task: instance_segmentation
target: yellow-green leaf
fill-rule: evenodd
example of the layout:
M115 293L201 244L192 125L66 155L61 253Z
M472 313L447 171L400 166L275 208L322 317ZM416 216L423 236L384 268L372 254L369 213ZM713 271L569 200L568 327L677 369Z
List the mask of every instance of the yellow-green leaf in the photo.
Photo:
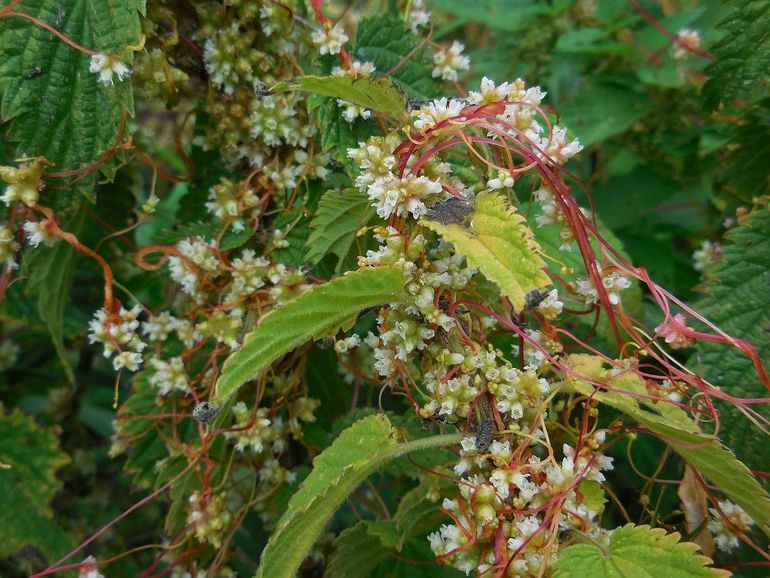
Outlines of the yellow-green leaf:
M489 192L482 192L476 197L474 211L469 220L467 227L461 224L444 224L424 219L421 223L439 234L454 245L455 250L467 258L469 265L477 268L489 279L497 284L518 311L524 308L526 294L533 289L546 287L550 281L545 272L545 264L540 255L541 251L526 221L507 201L503 196Z

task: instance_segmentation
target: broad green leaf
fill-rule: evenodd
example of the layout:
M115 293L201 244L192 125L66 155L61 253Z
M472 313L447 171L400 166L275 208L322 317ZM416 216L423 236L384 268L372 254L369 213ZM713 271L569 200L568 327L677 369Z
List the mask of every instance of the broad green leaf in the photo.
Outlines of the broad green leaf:
M349 75L341 76L307 76L299 77L289 81L280 82L270 88L270 93L277 93L291 91L300 91L347 101L355 105L396 117L404 117L407 111L407 99L403 92L388 78L380 77L359 77L355 78Z
M370 475L386 462L409 452L459 443L460 434L441 435L409 442L397 442L397 433L383 414L362 419L343 432L332 445L314 459L313 470L290 501L286 510L263 552L256 578L293 578L311 546L339 505Z
M63 325L64 309L69 299L75 272L75 263L77 256L75 248L60 239L53 247L41 247L29 249L27 253L30 257L30 276L25 292L35 298L38 314L47 326L59 358L70 382L74 382L75 378L67 356L63 338ZM85 212L82 206L75 216L64 229L77 236L82 231L85 219Z
M242 347L234 353L225 361L221 375L217 383L215 399L217 403L222 403L234 394L242 384L256 376L261 369L309 339L336 332L339 327L351 321L363 309L405 299L404 287L405 277L399 268L375 268L352 272L325 284L316 286L285 306L264 316L254 330L246 336Z
M731 13L718 25L726 34L711 50L716 58L706 69L706 74L710 76L703 89L707 103L715 107L721 102L728 102L736 98L751 99L754 93L762 94L766 93L767 72L770 65L770 0L730 0L726 3L732 8Z
M389 551L383 545L379 537L369 532L372 522L364 520L351 527L342 531L334 542L334 550L330 557L324 578L347 578L351 576L371 576L380 563L387 558Z
M365 142L379 129L376 124L367 121L361 118L356 118L351 124L344 118L339 104L335 99L311 96L308 100L309 104L314 97L323 102L312 108L311 112L317 122L319 129L321 147L324 151L328 151L331 157L343 165L350 176L358 173L358 166L347 154L347 149L358 147L360 142Z
M439 96L441 84L434 79L431 74L433 68L432 51L426 46L417 48L421 40L413 34L403 20L390 16L385 15L366 18L359 23L356 35L356 43L353 53L354 59L363 62L368 61L373 63L376 68L375 76L390 73L387 78L392 78L410 99L425 99ZM404 58L408 53L410 58Z
M726 239L730 242L723 247L724 260L709 271L710 282L706 283L706 295L698 304L698 311L730 335L744 339L755 346L766 367L770 367L770 341L767 337L767 330L770 325L770 295L767 290L770 265L770 209L763 207L752 211L739 226L728 232ZM730 395L747 398L767 397L767 390L758 377L751 360L734 347L699 340L695 354L690 360L690 366L701 376ZM719 403L720 418L720 436L735 453L753 469L770 470L770 452L763 432L732 404ZM770 405L754 403L751 408L770 420Z
M580 544L567 547L560 553L553 578L645 578L653 576L664 576L668 578L714 578L731 576L729 571L708 567L712 562L709 558L698 554L698 546L690 542L680 542L680 533L668 533L660 528L653 529L646 525L640 526L629 524L613 531L607 548L599 544Z
M470 266L478 268L488 279L496 283L512 303L516 310L522 310L525 305L525 296L531 289L547 287L549 279L544 270L546 265L540 256L541 251L525 219L500 195L489 192L481 192L476 198L474 210L467 227L459 224L444 225L437 222L424 220L420 223L435 231L454 245L456 251L466 257Z
M18 141L17 155L22 156L43 156L54 165L52 171L80 169L96 161L116 142L120 126L134 110L130 79L119 81L115 77L112 87L98 83L99 75L89 72L90 56L70 47L43 28L22 17L0 18L0 88L3 92L0 121L12 121L7 136L9 140ZM78 44L104 54L119 54L127 46L136 45L140 38L139 12L145 4L139 0L73 0L64 4L59 0L24 0L15 6L15 10L41 19ZM77 188L87 193L95 182L97 171L78 183ZM100 167L106 175L112 176L117 163L109 161ZM129 55L124 62L131 64Z
M569 378L565 383L567 388L593 398L622 412L664 439L680 456L718 487L734 502L740 506L750 515L766 534L770 535L770 497L745 465L740 461L712 435L704 433L699 428L681 408L664 400L656 402L640 397L649 395L640 377L632 372L627 372L614 376L599 357L583 354L573 354L568 357L565 364L581 375L591 378L595 381L634 396L616 391L602 391L585 381Z
M642 94L626 87L615 85L591 83L572 100L559 106L564 125L578 137L581 143L587 146L601 141L626 131L635 123L646 115L649 108L649 100ZM592 102L602 102L602 107L593 106Z
M4 503L0 511L0 559L13 554L26 545L33 545L46 555L49 561L53 561L67 552L73 546L73 540L58 523L53 521L49 502L63 485L55 476L56 470L70 461L67 455L60 451L57 437L51 432L38 428L32 419L17 410L8 416L0 403L0 493L4 498Z
M337 272L341 269L354 243L357 231L366 225L375 214L367 195L354 189L349 189L344 191L337 191L331 190L324 194L321 200L317 211L310 224L312 231L307 241L308 251L305 259L312 263L316 263L329 253L337 256Z
M465 0L439 0L434 3L436 8L448 12L454 16L472 21L481 23L494 29L513 32L521 29L537 17L551 14L553 9L548 6L518 1L515 7L510 4L510 0L476 0L472 2Z

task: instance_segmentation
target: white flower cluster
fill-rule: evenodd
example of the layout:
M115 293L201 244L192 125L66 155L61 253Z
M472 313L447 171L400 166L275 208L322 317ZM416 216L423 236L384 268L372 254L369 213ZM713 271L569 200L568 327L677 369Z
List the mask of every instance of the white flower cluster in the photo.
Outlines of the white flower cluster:
M251 187L242 187L237 183L228 179L221 179L221 182L210 189L206 209L219 220L232 220L231 227L234 232L239 232L245 229L245 220L259 203L261 199Z
M512 559L510 576L537 576L556 561L556 549L551 547L549 537L554 528L546 522L550 512L547 504L559 504L557 533L578 530L602 542L607 535L597 525L598 512L582 494L579 479L604 481L603 471L612 469L612 460L597 450L605 441L605 432L598 431L578 450L567 444L563 445L561 462L548 459L542 461L534 456L524 463L512 461L513 452L509 441L493 441L485 451L479 451L477 437L469 436L461 441L461 457L454 469L458 475L464 476L459 485L460 499L444 499L442 507L458 521L454 524L446 524L428 537L433 552L438 556L446 556L450 564L467 574L477 570L478 576L491 576L499 559ZM508 551L501 553L492 544L501 525ZM531 439L540 439L543 431L535 430L528 434ZM512 510L530 510L533 514L507 514ZM487 553L480 563L479 558L483 552Z
M711 268L715 264L723 260L724 257L723 248L721 244L708 240L704 240L701 244L700 248L693 253L694 267L697 271L704 272Z
M0 264L4 265L12 270L18 267L16 260L16 253L20 247L19 243L15 239L12 230L4 225L0 225Z
M42 177L45 165L44 159L38 158L33 160L20 163L19 167L0 166L0 178L8 185L0 199L7 207L19 201L29 207L36 205L39 199L39 193L45 187Z
M414 34L418 34L421 28L427 28L430 23L430 14L427 10L425 5L424 0L412 0L407 18L410 29Z
M204 276L215 277L219 275L220 262L217 256L217 249L214 242L208 242L199 237L190 237L179 242L176 247L178 254L170 256L168 261L171 277L175 282L181 285L183 291L197 300L202 300L202 295L200 283Z
M270 95L255 99L252 103L251 112L249 117L251 137L260 141L269 147L277 147L287 145L294 147L306 147L309 139L315 129L312 125L303 125L298 115L298 100L295 94L279 94L277 95Z
M458 80L458 71L468 69L470 65L470 61L468 57L462 54L465 48L463 43L456 40L448 47L443 48L434 54L433 59L435 66L431 74L435 78L439 77L445 80L453 82Z
M620 273L614 270L607 272L602 270L597 262L596 266L602 279L602 286L607 293L608 299L611 305L617 305L621 303L620 291L627 289L631 286L631 281ZM584 297L585 301L590 304L599 302L599 293L592 279L577 279L577 292Z
M226 494L206 495L194 490L189 499L190 509L187 522L194 526L196 539L202 543L207 543L218 549L222 546L222 541L233 520L233 515L228 509L228 502Z
M692 51L696 51L700 48L701 42L701 38L699 32L695 29L684 28L679 30L674 41L673 57L678 60L682 60L692 53Z
M712 517L708 523L708 529L712 534L715 543L718 549L727 552L736 549L740 544L740 540L739 536L744 534L749 531L754 524L754 520L740 507L729 501L719 501L719 508L722 514L715 508L709 508Z
M145 349L146 345L141 339L137 331L140 325L138 317L142 310L141 305L137 305L128 311L122 307L118 313L111 315L103 308L97 311L89 324L89 343L102 343L104 348L104 357L112 359L114 369L118 371L125 368L132 372L138 370L143 361L141 352Z
M210 76L211 82L227 94L232 95L238 86L250 86L256 79L251 60L246 54L239 53L240 39L243 35L239 21L233 21L228 28L218 31L205 42L204 49L204 61L206 70Z
M321 55L327 54L334 55L340 53L344 44L349 39L340 25L321 28L314 30L311 35L312 40Z
M158 389L159 395L163 396L167 395L173 391L178 391L184 394L189 394L190 390L189 379L185 368L183 359L180 357L172 357L165 361L154 358L149 361L152 368L152 372L149 378L149 383Z

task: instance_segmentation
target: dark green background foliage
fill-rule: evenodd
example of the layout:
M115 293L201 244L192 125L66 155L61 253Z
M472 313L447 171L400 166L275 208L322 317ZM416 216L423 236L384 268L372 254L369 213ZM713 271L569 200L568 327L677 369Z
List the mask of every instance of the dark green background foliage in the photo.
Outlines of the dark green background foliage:
M634 264L644 267L658 283L695 306L724 330L756 344L763 360L770 366L770 217L766 196L770 191L770 101L767 84L770 67L770 0L640 1L666 30L697 29L712 60L693 54L674 60L669 40L625 0L596 0L594 12L586 0L426 0L433 15L433 41L463 40L472 64L459 83L473 90L484 75L500 82L520 77L548 92L547 104L586 148L566 167L586 184L598 218ZM24 252L19 279L11 285L0 308L0 336L21 346L17 364L0 371L0 462L13 462L36 483L0 482L11 508L0 507L0 575L22 576L41 569L182 470L184 460L168 458L162 436L147 420L135 420L129 432L141 438L127 458L108 457L112 432L114 372L85 337L88 320L101 305L101 271L62 242L54 247ZM138 247L216 231L204 209L208 188L235 173L216 151L205 151L195 140L211 122L205 94L182 95L183 111L168 111L135 81L136 99L128 80L103 89L88 69L88 59L25 18L0 18L0 163L11 165L16 157L45 155L56 171L78 169L98 161L120 138L131 136L176 175L189 169L171 133L178 133L196 171L187 183L156 182L160 204L154 218L120 241L104 237L133 223L153 181L152 171L120 153L82 180L51 179L43 200L60 211L62 226L93 248L97 243L126 291L153 306L167 300L165 280L135 266L130 255ZM291 210L275 218L274 228L293 224L279 258L325 279L355 267L355 258L371 246L371 235L354 235L372 221L373 211L364 194L352 188L347 150L377 131L375 123L345 122L333 98L312 96L307 106L320 127L319 144L342 167L334 171L335 191L311 181ZM343 504L328 527L339 535L337 552L329 558L329 575L416 576L461 576L453 568L406 564L404 560L432 561L425 535L444 520L435 510L423 510L426 488L409 477L413 465L403 457L374 476L388 488L382 495L395 520L358 520L355 509ZM24 0L15 8L42 19L82 45L111 53L137 42L141 29L192 35L196 1L160 1L145 20L142 0ZM355 60L371 61L414 101L455 93L431 76L433 51L404 25L394 1L355 4L365 14L350 45ZM316 424L305 424L305 447L294 448L300 479L309 471L310 457L330 445L338 433L379 405L374 386L350 413L350 387L338 376L336 355L316 344L303 351L310 395L322 401ZM148 504L96 541L91 550L102 560L182 530L186 522L186 500L200 481L191 475L180 478L167 497ZM679 353L678 358L727 393L747 397L768 397L746 358L706 345ZM634 519L654 525L682 523L674 488L658 490L653 507L637 503L643 485L618 445L611 485ZM721 404L720 436L752 469L770 470L766 437L732 406ZM243 576L253 575L270 531L253 512L236 532L232 567ZM131 385L125 376L119 384L124 410L139 414L159 411L155 394L139 376ZM724 260L702 274L693 267L692 254L705 239L725 243ZM662 314L637 286L629 300L634 316L651 328L662 321ZM654 470L663 444L646 438L633 447L636 468L649 475ZM153 561L150 553L116 560L104 573L110 576L136 576ZM206 83L206 71L192 48L176 62L190 77ZM425 436L416 419L398 417L406 405L386 399L395 426ZM263 240L250 230L226 233L222 247L232 248ZM267 510L281 514L300 480L277 493ZM228 459L223 443L210 450L222 476ZM515 186L521 202L528 201L532 184L524 179ZM658 476L675 480L682 472L670 461ZM333 60L322 57L308 66L327 74ZM361 333L373 327L372 313L355 321ZM192 444L199 438L192 425L177 433ZM607 510L605 521L622 525L618 510ZM736 576L762 576L761 570L736 569ZM14 518L26 520L16 533L6 533ZM588 194L574 186L572 193L587 207ZM196 128L177 129L189 113ZM600 327L595 343L605 346L606 329ZM424 466L447 457L437 449ZM37 448L34 455L17 452L24 445ZM756 411L770 419L766 406Z

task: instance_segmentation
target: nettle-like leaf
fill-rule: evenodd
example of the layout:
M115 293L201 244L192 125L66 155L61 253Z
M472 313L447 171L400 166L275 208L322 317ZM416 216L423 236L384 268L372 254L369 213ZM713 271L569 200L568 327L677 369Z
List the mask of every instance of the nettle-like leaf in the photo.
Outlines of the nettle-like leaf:
M715 578L731 576L729 571L708 567L712 562L709 558L698 554L698 546L693 543L679 541L681 537L678 533L668 533L660 528L653 529L646 525L638 526L629 524L614 531L606 548L599 544L580 544L567 547L560 554L553 578L627 578L637 576L664 576L668 578Z
M222 373L216 385L215 402L221 403L227 400L247 381L255 377L262 368L312 338L334 334L341 326L350 325L361 310L405 299L405 277L400 268L375 268L352 272L325 284L314 287L281 308L265 315L254 330L246 336L242 347L231 355L224 363Z
M5 414L3 407L0 403L0 493L3 497L3 504L0 508L0 558L13 554L26 545L34 545L50 560L60 557L72 547L73 539L52 518L52 512L48 504L63 484L55 477L56 470L69 462L68 456L60 451L57 437L52 433L39 428L30 417L24 415L18 410L9 415Z
M770 295L767 290L770 267L770 208L764 207L752 211L740 225L727 233L726 239L730 241L724 248L724 260L709 273L715 279L706 285L706 295L698 304L698 310L728 334L745 339L754 345L766 366L770 366L770 342L767 337L767 331L770 326ZM730 395L747 398L767 397L767 390L758 378L751 360L735 348L699 340L695 354L690 360L691 367L701 376ZM770 470L770 451L760 429L732 404L719 403L720 419L720 435L739 457L754 469ZM766 404L752 404L751 408L770 420L770 407Z
M308 250L305 259L312 263L316 263L329 254L336 255L338 259L336 271L340 271L353 246L357 231L366 225L373 217L375 213L370 201L366 195L354 189L349 189L344 191L331 190L325 193L321 200L317 211L310 224L312 231L307 241Z
M0 18L0 44L4 56L0 60L0 88L3 92L0 121L12 121L7 134L7 139L19 142L17 152L20 157L43 156L54 165L53 171L80 169L95 162L114 144L126 115L133 115L133 97L129 80L115 81L112 86L105 86L98 81L100 75L89 72L90 56L69 46L38 25L22 17ZM136 45L140 38L139 12L144 10L144 2L140 0L74 0L64 3L59 0L22 0L13 10L37 17L80 45L104 54L119 54L127 46ZM78 190L89 192L97 178L95 172L77 183ZM116 162L107 162L99 168L111 178L116 167Z
M280 82L269 89L271 94L290 91L297 91L344 100L358 106L399 118L403 118L407 111L407 99L404 93L391 79L382 77L366 77L360 76L355 78L349 75L341 76L309 76L299 77L289 81Z
M388 15L381 15L363 19L358 26L353 56L355 60L363 62L372 62L376 68L375 76L390 73L387 78L392 78L410 99L426 99L439 96L442 85L431 76L433 66L431 53L427 46L418 47L421 40L413 34L403 20ZM409 53L409 58L403 58Z
M312 96L308 98L309 106L318 126L321 148L329 153L331 158L342 164L351 177L357 174L359 169L356 163L348 157L347 149L358 147L360 142L366 142L369 137L379 130L376 124L358 117L351 124L341 115L342 111L336 99Z
M770 0L730 0L726 2L733 10L719 25L726 35L711 49L716 58L704 71L710 76L703 89L706 100L711 106L716 106L721 102L728 102L737 97L750 99L767 80L767 71L770 66Z
M614 376L599 357L586 354L571 354L564 363L582 376L589 377L618 391L596 390L593 385L570 377L563 383L567 389L588 396L625 414L665 440L673 450L719 488L734 502L740 506L753 518L766 534L770 535L770 497L747 467L740 461L712 435L702 432L698 426L681 408L664 400L653 403L641 378L636 373L626 372Z
M385 415L380 414L363 418L341 433L332 445L315 458L312 471L291 499L286 510L262 553L257 578L292 578L318 536L339 505L370 475L388 461L410 452L458 443L460 439L460 434L441 435L408 442L398 442L397 433Z
M443 224L433 221L423 220L419 223L431 229L454 245L456 252L465 256L470 266L478 268L488 279L496 283L518 311L525 307L525 296L532 289L546 287L550 282L545 272L545 264L540 255L541 251L525 219L500 195L489 192L483 192L476 196L474 212L469 218L467 227L460 224Z

